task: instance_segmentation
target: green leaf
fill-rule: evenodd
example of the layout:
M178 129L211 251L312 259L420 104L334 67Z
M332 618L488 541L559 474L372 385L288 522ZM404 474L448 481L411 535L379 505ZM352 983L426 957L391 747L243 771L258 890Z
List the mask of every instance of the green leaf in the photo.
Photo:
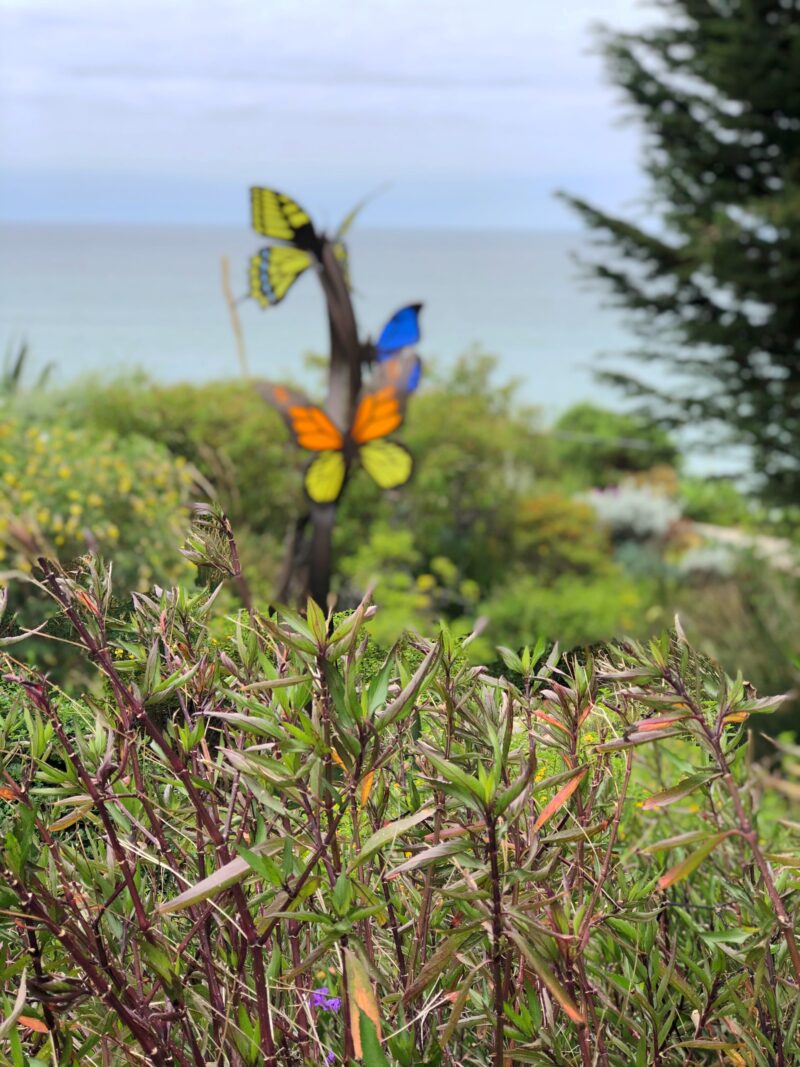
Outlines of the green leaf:
M390 880L410 871L428 866L442 858L457 854L470 846L469 838L465 836L443 841L410 857L398 866L389 871L386 877Z
M409 1003L422 993L439 975L445 968L466 939L473 934L473 926L466 929L462 928L442 942L428 959L420 970L416 977L406 989L403 995L403 1003Z
M327 636L327 622L325 616L316 601L309 597L307 601L307 607L306 614L308 625L318 646L322 647L325 644Z
M395 821L381 828L368 838L357 855L351 861L348 868L349 873L356 869L387 845L393 844L397 837L426 819L432 817L436 808L431 806L423 809L414 814Z
M365 1067L391 1067L382 1050L375 1025L366 1013L361 1009L359 1017L359 1028L362 1050L361 1060Z
M503 646L498 646L497 650L504 664L509 670L521 675L525 673L522 661L517 653L511 649Z
M442 644L440 638L433 646L407 684L391 704L384 709L383 713L376 717L375 724L378 731L382 731L401 717L412 710L412 702L423 685L428 676L437 666L442 654Z
M214 897L226 889L255 873L249 861L242 856L238 856L177 896L159 905L156 910L162 915L180 911ZM262 851L274 854L282 848L282 840L275 840L260 845L251 850L252 855L257 855Z
M703 786L712 781L719 776L719 772L707 772L696 774L686 778L672 787L652 795L646 799L642 805L643 810L650 810L664 807L684 798Z
M541 980L572 1021L580 1024L584 1022L584 1018L572 999L553 973L550 967L542 958L538 951L515 929L508 934L518 947L533 970Z
M448 760L424 743L419 742L416 747L434 767L445 780L449 784L460 787L468 793L473 795L480 803L482 808L485 803L485 792L480 782L474 777L468 774L455 764Z
M642 854L655 854L659 852L668 850L675 847L679 847L695 843L706 839L708 835L707 830L703 829L702 830L690 831L657 841L641 849Z

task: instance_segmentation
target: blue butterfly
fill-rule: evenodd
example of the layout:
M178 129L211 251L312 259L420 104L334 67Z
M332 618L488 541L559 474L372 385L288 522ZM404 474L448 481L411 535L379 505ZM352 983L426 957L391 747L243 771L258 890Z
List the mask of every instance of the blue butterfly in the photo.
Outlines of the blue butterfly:
M375 354L378 362L384 362L406 348L413 346L420 340L421 334L419 322L419 315L423 304L412 304L399 309L385 324L375 345ZM418 387L422 367L418 362L416 368L406 386L408 393L413 391Z

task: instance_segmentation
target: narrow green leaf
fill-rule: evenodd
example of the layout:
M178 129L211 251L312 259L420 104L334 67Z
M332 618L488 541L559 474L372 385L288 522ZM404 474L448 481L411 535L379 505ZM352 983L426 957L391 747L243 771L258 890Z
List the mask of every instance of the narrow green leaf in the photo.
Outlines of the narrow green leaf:
M391 704L387 706L381 714L376 717L375 724L378 731L382 731L401 717L406 711L410 711L413 700L429 675L438 663L442 653L442 642L438 639L407 684Z
M423 809L414 814L395 821L381 828L368 838L357 855L351 860L348 869L351 873L387 845L393 844L397 837L426 819L432 817L436 808L431 806Z
M646 799L642 805L643 810L650 810L664 807L684 798L703 786L714 780L718 776L718 772L707 772L693 775L683 780L672 787L652 795Z

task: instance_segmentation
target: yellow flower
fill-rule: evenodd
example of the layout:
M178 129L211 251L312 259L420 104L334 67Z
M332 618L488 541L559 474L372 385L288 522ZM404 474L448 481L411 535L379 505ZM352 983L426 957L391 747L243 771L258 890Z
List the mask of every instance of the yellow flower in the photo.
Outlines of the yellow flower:
M62 479L66 479L70 477L72 473L71 468L67 464L63 464L58 468L57 473L58 477Z
M101 507L103 503L103 499L98 493L93 492L88 495L87 500L87 504L91 506L96 508Z

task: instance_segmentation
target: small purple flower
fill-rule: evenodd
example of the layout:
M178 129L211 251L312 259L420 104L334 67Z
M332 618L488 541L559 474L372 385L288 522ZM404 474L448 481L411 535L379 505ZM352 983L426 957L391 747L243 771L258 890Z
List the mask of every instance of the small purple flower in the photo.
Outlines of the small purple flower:
M325 985L312 991L311 996L311 1006L319 1010L333 1012L338 1012L341 1007L341 998L337 996L328 997L329 989Z
M311 1003L314 1008L325 1008L329 990L325 985L314 990L311 995Z
M331 1049L326 1056L326 1063L331 1064L335 1063L335 1053Z

